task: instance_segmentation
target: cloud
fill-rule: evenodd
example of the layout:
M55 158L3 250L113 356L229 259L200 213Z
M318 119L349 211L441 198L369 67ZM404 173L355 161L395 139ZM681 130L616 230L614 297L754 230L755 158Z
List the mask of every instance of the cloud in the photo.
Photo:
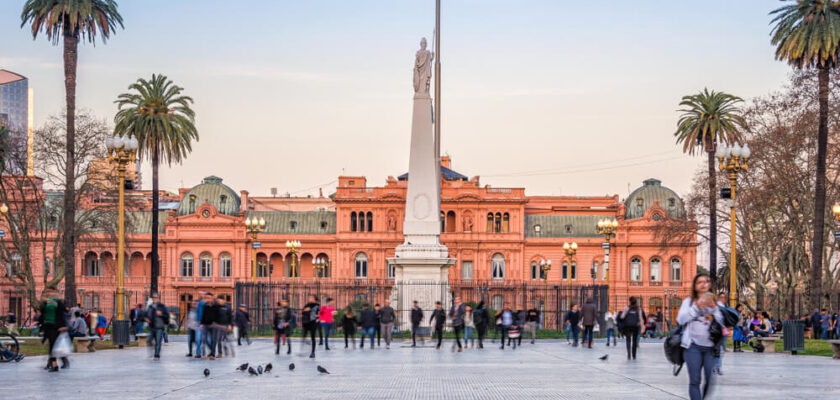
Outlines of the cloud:
M33 69L59 69L63 68L63 64L59 62L49 61L44 61L30 57L0 57L0 68L5 69L15 69L19 71Z
M259 65L219 65L209 69L208 74L212 76L234 78L253 78L277 81L296 82L335 82L341 80L338 76L310 71L288 70L277 66Z

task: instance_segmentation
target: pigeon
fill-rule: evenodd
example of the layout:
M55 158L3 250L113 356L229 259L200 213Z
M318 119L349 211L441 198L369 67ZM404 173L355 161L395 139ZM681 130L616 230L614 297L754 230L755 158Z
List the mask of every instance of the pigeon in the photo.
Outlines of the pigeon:
M205 368L203 372L204 376L206 377L210 375L210 370L206 368Z
M323 374L330 374L326 369L319 365L317 367L318 372L322 373Z
M608 356L608 354L603 355L605 356L599 357L600 360L605 361L607 360Z
M252 367L249 367L248 370L249 374L253 376L257 376L258 374L256 370Z
M249 364L247 363L243 363L245 364L241 364L237 369L239 371L243 371L241 372L247 371L248 366Z
M290 371L294 371L295 367L295 364L294 363L290 363L288 368L289 368Z
M265 366L264 371L265 373L269 373L272 369L273 367L271 363L269 363Z
M260 365L258 365L257 370L258 373L261 374L263 373L263 367Z

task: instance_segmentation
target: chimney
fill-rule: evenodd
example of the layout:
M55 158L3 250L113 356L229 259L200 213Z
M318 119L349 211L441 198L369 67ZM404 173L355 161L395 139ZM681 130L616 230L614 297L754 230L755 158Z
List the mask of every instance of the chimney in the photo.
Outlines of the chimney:
M441 166L445 167L446 168L451 169L451 157L447 155L443 155L445 156L441 156L440 160Z

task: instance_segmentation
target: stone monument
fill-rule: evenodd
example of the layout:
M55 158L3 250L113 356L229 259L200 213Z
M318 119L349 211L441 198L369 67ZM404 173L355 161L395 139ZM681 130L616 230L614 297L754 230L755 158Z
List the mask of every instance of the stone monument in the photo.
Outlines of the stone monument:
M427 316L434 307L435 301L442 301L446 309L449 297L448 269L456 260L449 257L448 248L440 243L440 194L439 189L440 163L436 158L432 112L432 99L429 92L432 73L432 64L435 54L426 49L426 39L422 38L415 58L413 80L414 93L408 181L403 229L404 243L396 247L395 257L387 259L395 268L396 289L392 294L392 302L406 315L400 315L401 328L405 328L409 320L408 315L413 300L417 300Z

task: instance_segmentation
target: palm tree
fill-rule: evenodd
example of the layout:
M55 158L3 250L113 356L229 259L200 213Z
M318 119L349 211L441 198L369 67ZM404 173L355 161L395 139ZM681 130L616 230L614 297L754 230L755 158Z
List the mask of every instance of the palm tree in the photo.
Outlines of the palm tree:
M151 292L158 292L159 261L158 251L159 165L161 157L169 166L174 162L181 162L191 150L191 142L198 139L198 133L195 124L195 113L191 108L192 98L182 95L183 88L174 84L166 76L153 74L151 80L139 79L128 87L130 92L121 94L115 102L119 110L115 116L115 132L120 135L135 136L139 142L138 155L141 160L151 158L153 170L152 241Z
M809 302L812 308L819 308L822 292L822 269L824 249L824 227L826 208L826 163L828 128L829 72L837 65L840 48L840 11L836 2L825 0L799 0L772 11L769 15L775 15L771 22L775 24L771 34L771 44L776 45L775 59L786 61L796 69L813 68L818 69L818 81L819 123L817 139L817 159L814 200L813 235L811 254L811 274Z
M680 104L682 113L678 121L677 129L674 135L677 139L677 143L682 143L684 152L693 155L695 150L703 149L707 154L708 158L709 190L708 194L709 220L709 259L710 275L713 283L716 279L717 271L716 175L715 154L717 143L730 144L740 140L739 130L745 126L745 121L738 106L743 100L739 97L722 92L711 91L705 89L697 94L684 96Z
M78 45L80 39L95 44L95 38L99 35L104 43L118 26L123 27L121 15L117 12L117 3L113 0L27 0L21 13L22 27L29 24L34 40L41 30L54 45L58 45L60 39L63 39L63 49L66 103L65 187L64 198L64 216L63 227L65 234L63 240L63 250L65 274L65 302L70 305L76 304L75 293L75 224L75 110Z

